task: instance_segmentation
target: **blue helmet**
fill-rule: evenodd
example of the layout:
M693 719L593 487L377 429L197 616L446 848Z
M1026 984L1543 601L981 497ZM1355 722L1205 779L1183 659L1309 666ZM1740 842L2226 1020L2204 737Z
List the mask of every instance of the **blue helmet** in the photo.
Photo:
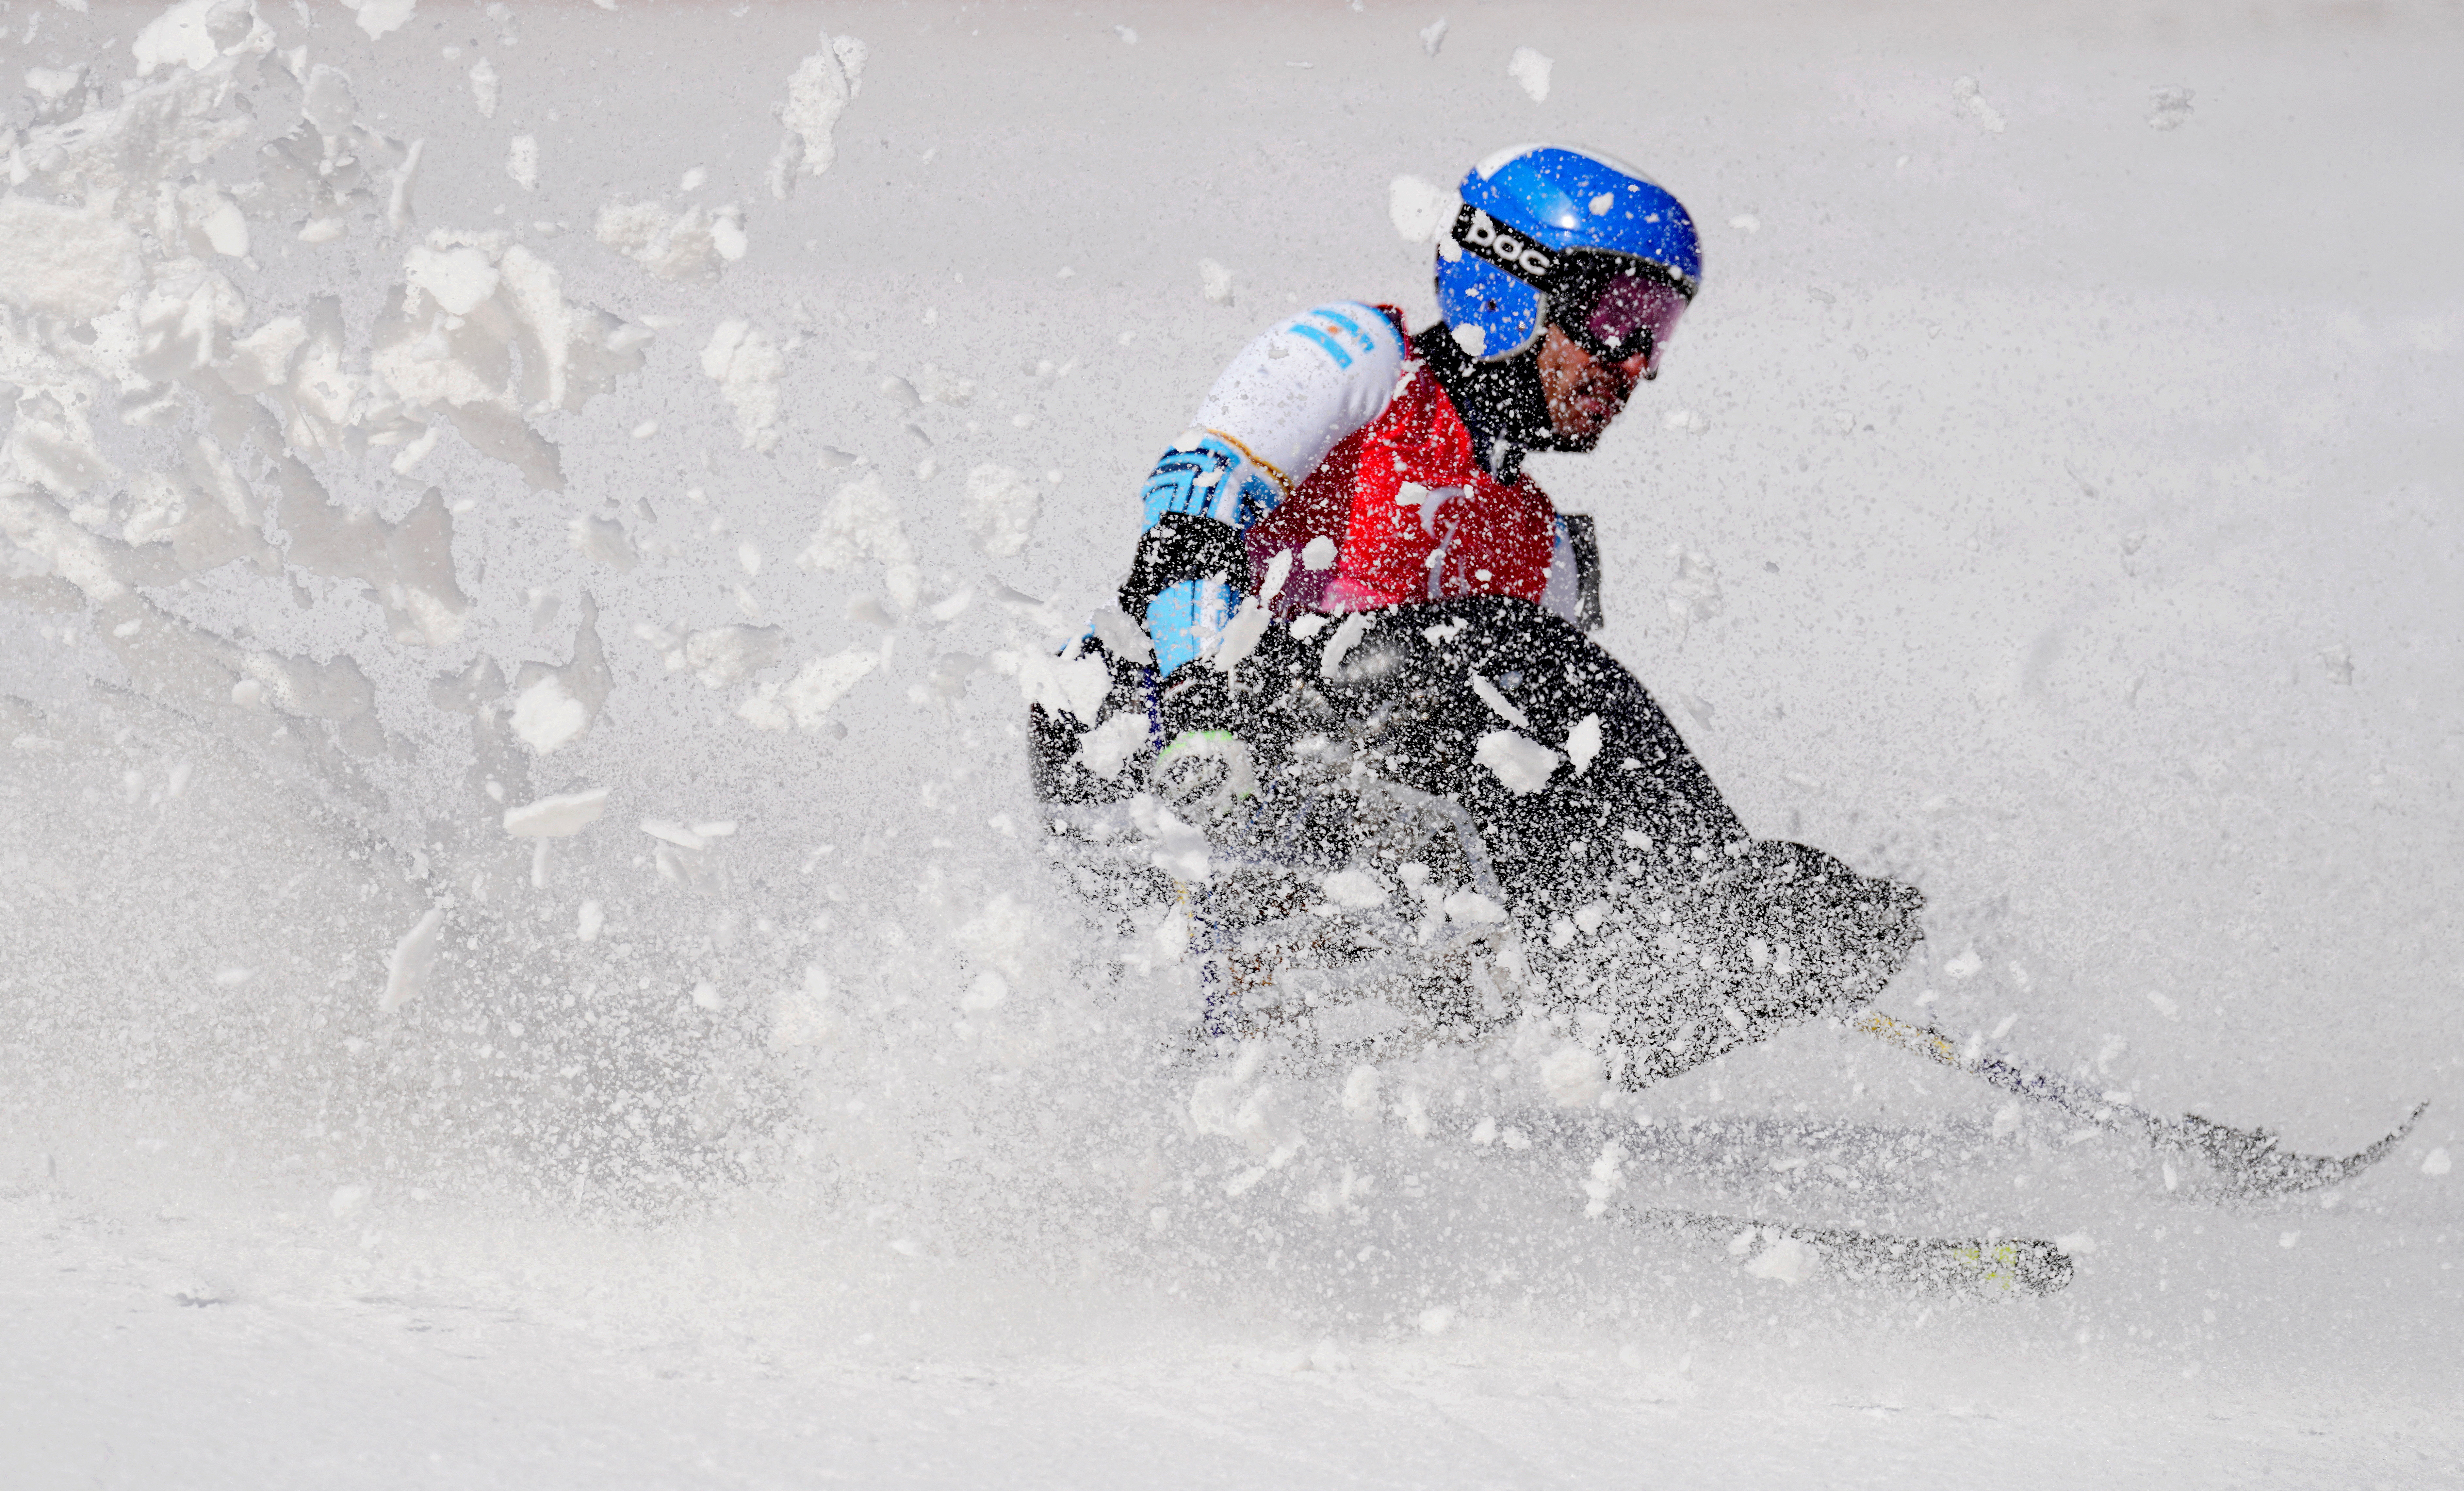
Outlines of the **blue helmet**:
M1701 244L1689 213L1673 195L1641 173L1598 154L1558 146L1518 146L1487 158L1463 178L1458 215L1440 234L1435 276L1440 312L1467 352L1484 363L1510 357L1529 347L1551 320L1565 325L1568 303L1579 300L1578 284L1595 291L1608 265L1641 272L1675 292L1661 331L1695 292L1701 279Z

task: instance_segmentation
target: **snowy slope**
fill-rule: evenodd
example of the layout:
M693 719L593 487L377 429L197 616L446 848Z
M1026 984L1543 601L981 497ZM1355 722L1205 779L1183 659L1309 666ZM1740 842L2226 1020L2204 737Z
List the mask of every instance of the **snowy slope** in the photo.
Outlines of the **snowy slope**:
M799 7L20 5L0 13L12 104L0 234L0 1421L16 1484L1825 1484L2457 1483L2464 1035L2463 663L2464 299L2453 284L2459 21L2440 7L1829 9ZM1119 579L1140 475L1234 348L1288 306L1343 295L1432 310L1398 177L1441 185L1502 143L1587 142L1653 169L1706 225L1706 286L1655 383L1595 456L1534 461L1560 504L1599 517L1614 649L1652 686L1749 822L1924 885L1930 938L1891 1002L2137 1097L2340 1151L2436 1102L2380 1170L2312 1201L2226 1212L2182 1200L2144 1151L2021 1114L1964 1079L1818 1027L1608 1107L1560 1107L1545 1029L1488 1057L1391 1063L1369 1100L1340 1073L1158 1059L1195 995L1164 927L1095 920L1042 859L1018 752L1021 688ZM1583 1184L1617 1142L1625 1200L1942 1232L2021 1229L2079 1245L2079 1279L2050 1301L1989 1303L1750 1276L1727 1253L1585 1218Z

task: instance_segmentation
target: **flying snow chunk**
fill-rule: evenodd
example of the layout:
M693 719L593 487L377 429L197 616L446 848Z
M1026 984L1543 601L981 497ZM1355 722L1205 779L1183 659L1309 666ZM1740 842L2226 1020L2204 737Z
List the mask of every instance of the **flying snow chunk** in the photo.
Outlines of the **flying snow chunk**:
M538 490L561 489L557 447L529 425L529 417L550 407L573 412L640 367L649 329L564 300L561 270L502 233L437 233L419 247L435 258L405 258L406 277L416 262L436 287L405 297L402 316L380 320L371 351L368 393L384 392L406 412L432 425L450 416L466 431L484 430L479 448L490 457L516 465ZM498 278L492 295L478 303L500 315L477 314L459 325L440 297L465 304L486 278L471 268L460 250L483 259ZM304 362L295 398L327 401L342 396L348 375L310 374ZM283 318L271 325L299 327L296 318ZM337 353L324 350L315 361L327 364Z
M1545 102L1551 90L1553 60L1531 47L1517 47L1509 59L1507 70L1508 77L1523 88L1534 103Z
M742 209L733 202L714 209L696 204L673 214L658 202L629 202L620 199L602 206L595 218L593 232L599 241L669 279L713 275L742 256L750 243L742 225Z
M787 100L778 115L786 131L771 163L770 187L775 199L786 200L800 176L822 174L835 160L834 128L848 103L857 96L868 49L863 41L847 36L833 38L823 33L823 49L804 58L789 80Z
M421 993L435 963L444 913L441 908L430 908L396 945L388 960L386 983L380 999L380 1012L391 1014Z
M841 572L868 556L892 568L913 566L916 556L901 526L896 501L881 488L879 472L871 472L838 488L807 546L795 562L805 568Z
M543 757L583 734L590 723L590 709L569 692L561 679L551 673L537 679L517 696L510 722L517 735L538 754Z
M537 190L539 177L539 151L538 138L532 135L517 136L510 142L505 168L510 179L526 190Z
M671 671L692 670L703 687L715 690L739 682L774 662L785 635L781 629L726 626L693 633L678 640L673 634L648 628L645 634L661 641L664 660Z
M1434 59L1439 54L1444 37L1448 30L1448 21L1441 16L1418 33L1426 56Z
M813 659L789 680L764 684L737 709L737 716L759 730L783 731L791 724L805 731L819 730L831 707L884 660L879 653L850 648L836 655Z
M2422 1173L2432 1176L2444 1176L2452 1171L2452 1160L2445 1146L2433 1147L2425 1158L2421 1166Z
M1397 176L1389 185L1389 219L1403 241L1416 245L1426 243L1434 238L1450 214L1445 211L1446 200L1452 193L1421 178L1408 174Z
M1587 1196L1586 1214L1595 1217L1603 1215L1615 1195L1626 1188L1626 1179L1622 1173L1622 1166L1627 1153L1622 1145L1612 1141L1605 1145L1591 1168L1583 1189Z
M1749 235L1758 233L1761 224L1758 216L1750 213L1740 213L1729 218L1729 226Z
M638 556L623 524L616 518L598 518L585 514L574 517L567 523L568 543L575 552L589 560L609 565L621 570L629 570L637 562Z
M1705 555L1672 546L1672 556L1678 559L1677 570L1664 590L1664 600L1671 616L1683 625L1705 622L1723 613L1724 594L1716 570Z
M573 793L547 796L526 805L506 810L501 820L506 833L517 837L545 838L570 836L602 817L610 790L603 787Z
M1209 257L1201 260L1199 265L1202 297L1211 303L1228 305L1233 303L1233 278L1231 270Z
M719 323L701 357L702 371L720 385L722 395L733 409L743 448L766 454L775 449L781 434L780 424L782 403L780 381L785 369L784 356L763 332L742 319Z
M1264 602L1270 604L1280 595L1287 580L1294 558L1292 551L1287 548L1276 552L1268 564L1266 575L1257 596Z
M1099 778L1115 781L1129 762L1147 746L1150 732L1148 720L1142 713L1119 711L1081 736L1075 760L1082 768Z
M1039 930L1038 911L1005 891L987 898L978 913L954 929L957 947L972 959L998 971L1013 983L1024 982L1028 974L1030 946Z
M1559 1107L1573 1107L1586 1105L1595 1101L1606 1082L1599 1057L1584 1046L1569 1041L1540 1063L1539 1075L1542 1085Z
M1347 1116L1356 1121L1373 1121L1378 1116L1380 1075L1375 1066L1364 1063L1356 1066L1347 1076L1341 1094L1342 1106Z
M36 67L28 69L24 76L27 88L47 104L56 103L74 90L85 79L85 68L79 67L57 69Z
M2146 120L2147 126L2161 131L2177 128L2190 117L2194 91L2186 87L2160 87L2152 91L2151 111Z
M1374 875L1364 870L1344 870L1328 874L1321 883L1329 902L1351 909L1371 909L1387 905L1390 890Z
M976 383L927 363L916 374L911 387L918 401L925 403L938 403L955 407L964 406L970 402L976 390Z
M597 900L584 900L578 908L577 919L577 936L579 941L587 944L596 940L605 924L603 907Z
M1818 1251L1814 1244L1794 1236L1783 1236L1771 1244L1765 1251L1745 1266L1745 1272L1752 1277L1775 1280L1791 1286L1802 1284L1815 1273L1819 1262Z
M470 70L468 78L476 108L484 119L492 119L497 108L500 95L500 78L490 60L483 56Z
M860 560L880 560L882 578L898 607L913 607L924 589L924 573L916 565L916 553L899 524L899 505L882 488L882 472L870 471L837 490L804 550L796 556L796 564L810 569L847 569Z
M709 837L696 826L690 826L666 819L643 819L640 825L641 831L650 836L676 847L697 852L709 847Z
M70 209L12 193L0 197L0 300L24 311L47 312L72 322L87 320L109 310L139 286L145 273L137 234L99 205Z
M1469 674L1475 693L1486 708L1499 718L1522 730L1531 729L1528 717L1490 681L1476 671Z
M141 78L165 66L184 65L193 70L208 67L220 54L220 48L207 31L207 18L216 6L216 0L183 0L142 28L132 44Z
M1322 534L1312 538L1301 552L1302 563L1310 572L1323 572L1333 567L1339 556L1339 549L1331 538Z
M253 52L260 56L273 49L274 34L256 15L253 5L230 0L181 0L141 29L131 45L141 78L163 67L184 65L193 70L204 70L224 55ZM226 48L211 32L214 22L233 23L244 16L249 32ZM30 27L24 39L31 46L33 33ZM73 5L67 8L80 11L86 8ZM409 6L402 5L407 17Z
M336 1189L329 1197L328 1212L337 1220L347 1219L364 1209L370 1195L369 1189L363 1186L344 1185Z
M215 254L231 257L246 257L250 250L250 235L245 217L236 204L207 188L214 202L199 219L199 225Z
M1262 640L1273 618L1260 597L1250 596L1243 601L1237 613L1222 629L1218 648L1207 660L1218 671L1229 673L1251 655ZM1278 560L1288 561L1287 551Z
M1178 880L1203 884L1211 873L1209 844L1202 830L1183 822L1150 797L1142 796L1133 801L1133 818L1151 845L1150 859L1155 866Z
M981 551L991 558L1007 558L1022 552L1031 534L1041 497L1035 485L1013 469L986 462L974 468L966 477L962 520Z
M447 314L463 318L495 294L501 279L500 272L482 250L467 245L441 249L428 246L413 246L405 256L405 274L409 284L432 298Z
M1035 648L1011 656L1021 692L1026 701L1042 706L1049 713L1066 712L1081 720L1095 718L1111 685L1111 673L1101 658L1091 655L1071 658L1047 655Z
M827 1039L837 1026L831 1011L831 987L827 972L819 965L807 966L801 987L781 991L774 999L770 1043L774 1051L814 1045Z
M1586 773L1602 747L1602 722L1595 712L1586 716L1570 729L1564 744L1564 749L1577 778Z
M341 0L345 7L357 12L358 25L371 39L380 38L405 25L414 12L417 0Z
M1353 612L1345 618L1321 650L1320 675L1330 680L1335 679L1348 654L1367 634L1374 624L1373 614L1368 612Z
M1513 795L1528 795L1545 789L1562 759L1554 749L1507 728L1484 734L1475 749L1475 763L1489 769Z
M1442 910L1450 920L1467 925L1493 924L1505 922L1507 914L1503 906L1477 891L1463 888L1447 896L1442 904Z
M2002 133L2006 127L2005 118L1982 97L1980 86L1976 78L1963 76L1955 80L1952 89L1954 99L1962 110L1973 118L1990 133Z

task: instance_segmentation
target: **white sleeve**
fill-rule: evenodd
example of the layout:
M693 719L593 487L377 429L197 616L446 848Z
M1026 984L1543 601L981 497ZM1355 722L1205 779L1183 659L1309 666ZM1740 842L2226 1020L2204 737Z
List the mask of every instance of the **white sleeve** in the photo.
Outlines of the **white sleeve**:
M1409 349L1392 323L1377 308L1355 302L1338 302L1312 308L1271 329L1245 347L1216 383L1198 412L1196 426L1233 438L1255 460L1271 466L1289 489L1305 479L1337 443L1380 415L1397 389Z

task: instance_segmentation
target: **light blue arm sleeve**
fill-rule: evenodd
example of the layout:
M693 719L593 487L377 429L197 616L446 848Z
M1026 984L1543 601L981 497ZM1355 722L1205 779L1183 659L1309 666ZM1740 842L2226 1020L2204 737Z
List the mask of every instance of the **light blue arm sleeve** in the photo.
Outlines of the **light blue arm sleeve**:
M1222 523L1236 540L1275 508L1287 491L1309 476L1337 442L1380 415L1397 387L1409 349L1399 332L1377 307L1338 301L1295 315L1254 340L1228 367L1199 408L1197 423L1157 463L1142 488L1145 532L1174 515ZM1147 625L1162 676L1206 654L1247 592L1248 565L1237 543L1212 544L1217 561L1201 574L1194 561L1165 574L1147 610Z

